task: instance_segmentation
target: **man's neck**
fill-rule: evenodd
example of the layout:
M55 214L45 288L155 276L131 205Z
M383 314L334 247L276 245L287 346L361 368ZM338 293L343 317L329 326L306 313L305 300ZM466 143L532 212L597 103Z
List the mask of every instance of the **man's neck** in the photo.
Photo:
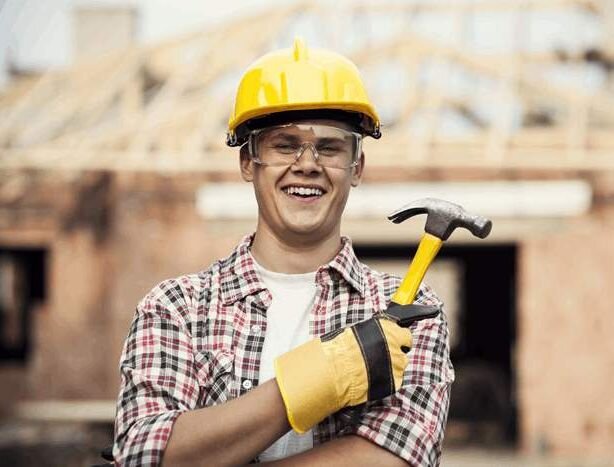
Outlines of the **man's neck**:
M332 260L337 254L341 247L341 240L339 231L325 238L313 239L304 239L296 238L292 241L280 238L270 231L259 226L251 247L251 253L261 266L271 271L292 274L297 274L315 271L321 266Z

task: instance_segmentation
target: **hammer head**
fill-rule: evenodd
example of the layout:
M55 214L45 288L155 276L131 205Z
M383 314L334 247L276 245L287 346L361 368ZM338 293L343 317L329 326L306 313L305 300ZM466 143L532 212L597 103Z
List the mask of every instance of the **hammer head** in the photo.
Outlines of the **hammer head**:
M484 217L469 214L459 205L443 200L432 198L424 198L415 201L401 208L388 216L388 219L395 223L400 223L413 216L420 214L427 214L427 218L425 227L425 231L445 241L457 227L462 227L467 229L475 236L481 238L486 238L490 233L492 226L492 222Z

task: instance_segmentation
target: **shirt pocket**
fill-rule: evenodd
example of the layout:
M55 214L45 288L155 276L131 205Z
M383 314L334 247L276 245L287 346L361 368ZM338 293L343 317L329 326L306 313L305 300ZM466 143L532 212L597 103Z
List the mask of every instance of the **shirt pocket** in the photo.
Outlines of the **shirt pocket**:
M200 401L200 406L210 406L219 404L227 401L232 398L233 384L234 380L233 376L234 362L232 354L227 351L219 350L211 352L201 352L197 357L198 379L201 390Z

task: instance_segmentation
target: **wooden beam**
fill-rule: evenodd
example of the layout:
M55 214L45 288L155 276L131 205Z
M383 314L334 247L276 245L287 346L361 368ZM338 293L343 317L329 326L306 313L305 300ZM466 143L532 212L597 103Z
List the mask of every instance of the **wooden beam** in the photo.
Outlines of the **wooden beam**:
M407 159L407 143L404 139L400 141L390 141L385 145L365 145L365 152L369 159L369 167L394 168L443 168L476 169L482 168L513 169L538 169L548 171L593 171L597 172L614 171L614 160L611 148L587 149L582 159L566 158L566 146L558 147L517 147L510 145L508 156L502 160L492 160L485 157L485 141L461 146L456 142L447 143L440 141L432 141L426 158L422 160ZM0 154L0 170L32 169L58 171L97 170L155 172L175 173L180 172L192 172L207 173L214 172L237 173L236 149L223 148L215 152L143 153L118 151L80 150L80 157L76 158L73 151L51 150L8 150Z
M13 140L28 148L24 153L14 149L0 155L0 167L87 168L109 168L113 170L173 170L172 161L181 170L200 170L200 164L224 167L223 122L230 107L230 95L215 95L217 82L266 50L284 28L300 14L311 13L324 23L331 10L324 5L303 2L252 17L246 16L232 22L155 46L134 48L123 54L112 54L99 60L80 63L69 72L47 74L14 105L0 106L0 148ZM531 163L525 156L546 149L569 161L552 162L548 157L538 158L538 164L554 163L553 167L581 167L583 159L592 167L608 169L609 165L598 156L605 150L613 148L611 139L590 126L595 115L610 128L614 125L614 95L602 91L593 96L576 89L547 85L535 78L526 65L527 61L550 63L556 60L556 54L535 55L515 53L510 56L484 57L424 39L407 30L394 39L363 48L353 56L360 68L377 65L388 59L404 65L410 75L417 75L426 61L434 60L498 81L502 101L516 99L526 105L549 103L571 118L542 132L512 127L512 113L500 112L492 122L487 122L489 134L476 127L476 134L453 140L437 133L437 119L441 110L452 104L470 104L473 96L450 96L444 83L430 82L424 90L418 88L416 80L411 84L395 129L372 150L383 155L383 166L397 164L400 154L406 157L408 144L415 159L404 162L413 167L420 164L460 165L458 153L467 150L469 167L474 159L490 166L516 166L518 161L507 160L517 156ZM438 3L420 0L401 4L389 2L379 3L376 10L366 2L348 5L345 15L412 15L417 11L450 12L455 15L458 29L472 12L486 10L515 12L521 8L590 8L601 12L602 2L575 0L513 0L469 1ZM141 68L147 66L163 84L162 90L146 105L143 99ZM413 139L400 131L420 107L425 110L427 127L424 137ZM103 117L117 107L118 117L107 122ZM211 148L211 153L203 153L202 148ZM480 151L486 152L481 156L473 156ZM347 5L337 5L340 11Z

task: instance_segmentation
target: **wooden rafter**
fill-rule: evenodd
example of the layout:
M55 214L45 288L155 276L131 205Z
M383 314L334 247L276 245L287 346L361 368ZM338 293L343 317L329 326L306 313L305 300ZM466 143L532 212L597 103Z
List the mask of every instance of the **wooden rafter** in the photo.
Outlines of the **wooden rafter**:
M224 82L237 74L252 60L272 47L301 14L309 13L322 29L337 44L340 32L325 31L348 26L340 21L331 24L329 6L312 2L298 2L286 7L248 17L149 47L138 47L77 64L73 69L46 74L19 86L0 98L0 169L26 167L137 170L222 170L229 150L223 147L224 122L231 106L231 89ZM492 56L477 55L463 48L429 40L405 27L393 38L375 41L348 54L362 70L372 70L390 62L402 66L407 76L406 92L394 97L399 110L385 138L372 147L383 166L398 164L432 166L459 164L510 167L523 164L574 169L592 167L596 170L613 168L605 154L614 147L614 108L614 87L589 93L577 88L556 86L535 75L535 66L548 67L562 62L560 53L528 53L515 43L511 54ZM459 31L466 26L466 17L480 11L530 12L551 9L582 8L605 16L612 31L612 8L599 0L516 0L440 2L418 0L402 3L381 1L374 9L370 3L336 4L337 12L353 18L387 15L410 25L417 13L451 13ZM491 119L474 118L475 129L462 137L449 137L439 132L442 111L470 112L474 92L461 96L451 94L446 78L456 71L494 83L497 111ZM513 109L554 109L558 118L543 127L532 128L515 125ZM421 85L416 78L433 61L450 71L440 79ZM418 115L424 130L416 136L406 132ZM563 59L579 63L585 58L581 51L569 51ZM553 148L559 156L539 155L544 147ZM521 21L517 23L515 36L519 43L523 33ZM460 160L455 152L469 155Z

